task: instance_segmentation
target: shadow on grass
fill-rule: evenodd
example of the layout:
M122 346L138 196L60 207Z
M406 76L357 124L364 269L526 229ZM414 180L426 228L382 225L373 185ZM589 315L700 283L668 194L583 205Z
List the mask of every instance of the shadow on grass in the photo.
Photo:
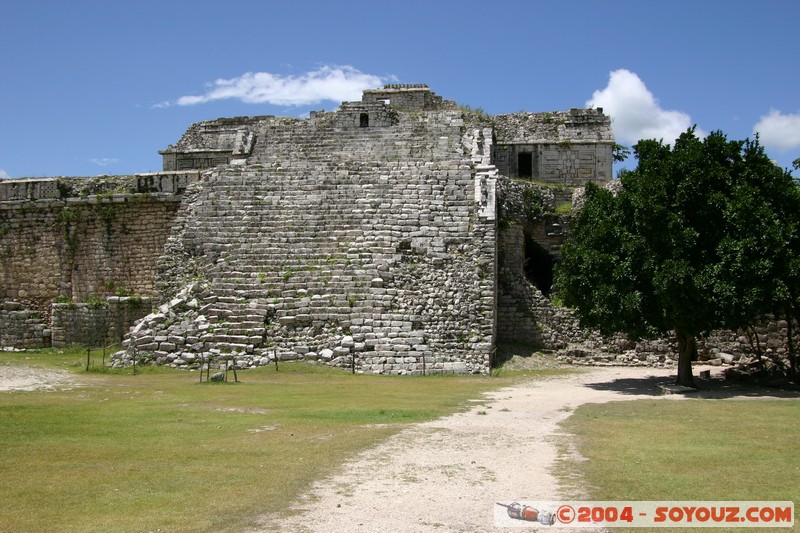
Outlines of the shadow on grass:
M605 382L586 383L586 386L595 390L612 391L627 395L649 397L657 397L671 394L682 395L690 398L713 399L773 398L800 399L800 391L795 387L778 388L748 383L730 382L720 378L702 379L695 376L696 389L676 387L674 376L648 376L639 378L621 378Z

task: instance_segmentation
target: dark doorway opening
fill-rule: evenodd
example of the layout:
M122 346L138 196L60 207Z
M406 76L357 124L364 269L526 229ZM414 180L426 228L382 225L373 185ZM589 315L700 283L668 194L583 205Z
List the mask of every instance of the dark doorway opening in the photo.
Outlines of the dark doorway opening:
M361 113L360 116L360 126L361 128L365 128L369 127L369 117L368 113Z
M532 152L522 152L518 154L518 173L519 177L526 178L531 178L532 176L533 165L532 162Z
M546 297L550 296L553 280L553 269L555 262L553 257L529 235L525 234L525 259L524 268L526 278L540 290Z

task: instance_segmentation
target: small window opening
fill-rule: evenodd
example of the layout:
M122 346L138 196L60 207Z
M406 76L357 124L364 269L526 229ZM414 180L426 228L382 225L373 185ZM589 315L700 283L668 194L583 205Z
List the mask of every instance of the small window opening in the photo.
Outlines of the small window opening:
M532 152L523 152L518 154L518 173L519 177L526 178L531 178L532 176L533 165L532 164Z
M369 114L367 113L361 113L360 116L360 126L361 128L365 128L369 127Z

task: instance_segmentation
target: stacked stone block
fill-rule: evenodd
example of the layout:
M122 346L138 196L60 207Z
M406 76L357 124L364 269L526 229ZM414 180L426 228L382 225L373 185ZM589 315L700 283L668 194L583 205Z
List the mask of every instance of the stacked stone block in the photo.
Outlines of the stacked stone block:
M240 364L262 364L274 358L318 358L367 372L420 373L424 371L487 372L494 341L495 259L494 219L481 215L474 200L475 169L462 145L465 128L459 111L400 114L396 126L341 129L336 113L318 113L306 121L271 119L250 125L258 140L246 165L217 168L205 174L181 218L180 242L170 242L176 256L196 258L191 275L203 277L205 287L196 316L183 329L184 344L144 342L140 339L164 337L158 316L145 319L129 337L129 350L118 358L130 357L134 347L141 358L147 351L168 353L233 354ZM173 263L170 275L181 277Z
M6 299L0 303L0 347L7 348L41 348L50 346L51 331L45 318L41 312L33 308L25 302Z
M53 303L51 315L52 346L58 348L81 344L94 347L110 346L120 342L133 324L150 312L151 300L146 297L121 297L114 296L92 303Z

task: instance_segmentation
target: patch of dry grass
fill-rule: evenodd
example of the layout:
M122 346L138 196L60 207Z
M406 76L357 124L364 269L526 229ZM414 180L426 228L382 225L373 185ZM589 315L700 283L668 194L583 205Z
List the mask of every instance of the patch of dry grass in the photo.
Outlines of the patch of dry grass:
M381 441L410 423L433 419L464 408L468 399L480 397L482 392L504 384L504 379L475 376L430 376L422 378L354 375L339 370L303 364L283 364L278 372L272 367L240 372L241 383L198 383L198 373L165 369L147 369L135 376L128 369L109 373L79 373L81 384L72 390L0 393L0 502L0 531L74 532L187 531L239 531L252 526L257 515L285 511L311 482L335 469L351 456ZM0 354L0 361L77 370L85 368L85 353L50 354Z

